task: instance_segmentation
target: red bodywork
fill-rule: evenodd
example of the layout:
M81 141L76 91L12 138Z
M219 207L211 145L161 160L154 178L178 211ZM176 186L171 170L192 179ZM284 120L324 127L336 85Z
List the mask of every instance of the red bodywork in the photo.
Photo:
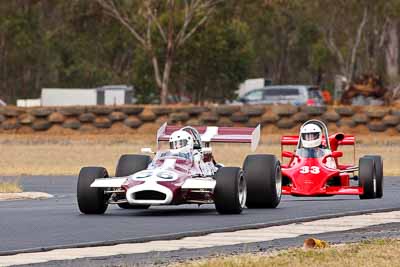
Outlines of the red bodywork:
M355 145L355 140L354 136L338 133L328 137L332 154L327 154L320 158L305 158L288 151L283 151L282 156L290 158L289 164L282 164L282 174L283 180L282 193L287 195L302 196L347 195L358 195L363 194L363 188L359 186L350 186L351 170L355 168L354 164L340 164L338 159L343 153L336 151L340 145ZM283 136L281 139L281 145L297 145L299 141L299 136ZM336 164L336 168L330 168L325 165L326 161L329 157L333 158ZM326 145L326 141L323 141L323 145Z

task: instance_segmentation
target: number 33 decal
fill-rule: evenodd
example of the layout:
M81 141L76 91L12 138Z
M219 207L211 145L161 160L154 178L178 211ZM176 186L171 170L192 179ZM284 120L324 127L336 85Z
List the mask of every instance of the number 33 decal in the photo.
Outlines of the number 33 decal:
M302 166L304 167L301 167L300 173L305 174L311 173L312 174L319 174L320 172L320 168L316 166L310 166L312 167L306 166Z

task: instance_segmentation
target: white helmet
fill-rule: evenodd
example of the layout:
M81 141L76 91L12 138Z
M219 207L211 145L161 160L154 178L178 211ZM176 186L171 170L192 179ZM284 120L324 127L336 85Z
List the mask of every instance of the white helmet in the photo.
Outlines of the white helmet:
M191 152L193 149L193 143L194 145L193 137L191 134L186 131L180 130L179 130L172 133L169 139L170 149L174 152L180 152L184 153Z
M301 128L300 133L302 145L305 148L314 148L320 146L322 142L322 133L321 129L318 125L310 123Z

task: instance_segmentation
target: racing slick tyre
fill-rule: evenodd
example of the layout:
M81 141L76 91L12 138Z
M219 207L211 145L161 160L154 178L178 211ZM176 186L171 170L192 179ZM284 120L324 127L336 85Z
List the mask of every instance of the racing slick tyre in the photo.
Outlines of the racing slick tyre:
M359 161L359 187L363 187L364 193L361 195L359 195L360 199L372 199L376 197L376 178L375 163L373 159L371 158L366 157L362 157Z
M277 207L281 200L282 184L282 175L279 160L273 155L265 154L260 154L258 155L250 155L246 157L243 167L244 176L247 183L247 199L246 206L249 208L273 208Z
M121 177L128 176L135 173L140 171L145 170L151 161L150 157L146 155L122 155L119 160L117 165L116 172L116 177ZM146 209L150 207L150 205L132 205L128 203L119 203L118 206L123 209Z
M237 167L221 167L215 175L216 183L214 194L214 199L216 210L221 214L240 214L246 202L246 197L247 193L246 188L246 182L243 176L241 169Z
M366 155L365 158L370 158L374 160L375 166L376 187L376 198L382 198L383 196L383 185L384 181L383 174L383 161L380 155Z
M109 196L105 195L103 188L91 188L90 185L98 178L107 178L108 174L106 169L102 167L85 167L81 169L79 174L77 188L77 196L78 206L80 211L85 214L103 214L106 210L108 206L108 200Z

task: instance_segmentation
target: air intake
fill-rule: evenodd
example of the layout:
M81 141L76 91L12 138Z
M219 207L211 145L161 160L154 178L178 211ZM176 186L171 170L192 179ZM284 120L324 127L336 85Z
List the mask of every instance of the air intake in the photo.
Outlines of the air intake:
M146 191L141 191L134 193L133 198L133 199L138 200L164 200L166 199L166 195L163 193L156 191L148 190L144 190Z

